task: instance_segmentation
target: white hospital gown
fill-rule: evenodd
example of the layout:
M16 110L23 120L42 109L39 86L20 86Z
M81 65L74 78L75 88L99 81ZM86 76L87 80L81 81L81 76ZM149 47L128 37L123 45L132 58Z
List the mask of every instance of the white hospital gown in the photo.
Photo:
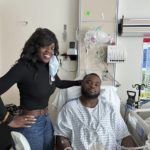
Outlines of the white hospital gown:
M117 142L120 143L123 138L129 135L128 129L127 129L126 125L123 120L120 113L115 113L119 111L114 111L112 107L107 103L103 97L99 97L99 101L95 108L90 108L84 107L81 103L79 99L75 99L66 103L60 112L58 116L57 123L55 127L55 135L58 135L66 137L70 139L73 150L88 150L88 146L92 143L99 143L104 145L106 150L116 150L117 148Z

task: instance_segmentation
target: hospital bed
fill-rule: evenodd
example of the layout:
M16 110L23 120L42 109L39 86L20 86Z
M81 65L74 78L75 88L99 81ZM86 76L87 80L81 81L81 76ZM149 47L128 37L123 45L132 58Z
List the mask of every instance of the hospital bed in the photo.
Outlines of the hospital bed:
M150 146L144 146L150 144L145 141L148 141L148 135L150 131L150 109L136 109L134 110L129 110L127 114L126 121L128 128L130 132L138 146L137 148L121 148L123 149L134 150L132 149L138 150L136 149L141 149L140 147L144 147L142 149L145 150L150 150ZM77 86L76 86L65 89L59 89L57 95L56 95L54 100L53 100L52 104L58 112L60 111L63 106L67 101L68 100L78 97L81 95L81 87ZM117 93L117 88L113 86L102 86L101 89L101 95L108 98L105 99L117 110L115 111L120 111L120 99ZM23 143L27 143L27 142L23 137L17 133L13 135L14 142L20 145L19 143ZM28 149L26 147L25 150L31 150L28 144L25 144L25 146L28 146ZM149 136L149 141L150 139L150 134ZM19 142L18 141L17 139L19 139ZM22 137L21 139L20 136ZM22 144L21 146L23 146Z
M146 141L149 139L150 141L150 109L133 109L135 110L130 110L127 112L127 116L126 119L127 125L129 129L129 130L138 146L142 146L146 145ZM148 147L149 148L150 150L150 147ZM148 142L147 144L149 144Z
M144 113L146 113L147 114L143 116L146 118L142 118L142 116L139 116L139 110L134 111L132 110L129 111L127 117L127 125L131 134L133 137L138 146L137 148L132 148L120 147L125 150L137 150L142 148L143 150L149 150L144 148L148 147L146 145L145 147L145 142L148 138L148 134L150 130L148 126L144 120L148 118L148 115L150 118L150 109ZM81 88L78 86L74 86L76 87L73 87L65 89L59 89L59 90L55 98L52 103L52 104L57 111L59 112L63 106L67 101L68 100L78 97L81 95ZM112 105L112 106L117 112L118 110L120 114L120 99L117 93L117 88L113 86L102 86L101 89L101 95L108 98L105 99Z

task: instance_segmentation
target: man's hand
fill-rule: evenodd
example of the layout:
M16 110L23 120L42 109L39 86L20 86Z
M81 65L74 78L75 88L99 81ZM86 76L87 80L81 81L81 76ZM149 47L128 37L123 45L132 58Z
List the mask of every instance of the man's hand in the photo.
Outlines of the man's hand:
M56 150L64 150L64 149L67 150L68 149L68 150L71 150L72 149L70 144L69 139L66 138L66 137L63 137L63 136L56 136ZM66 148L66 149L65 148Z
M128 136L124 138L123 139L121 145L127 147L136 147L137 146L132 137L133 136Z
M30 126L36 122L36 118L34 116L30 115L18 115L14 117L13 120L7 125L13 128L30 127L32 127Z

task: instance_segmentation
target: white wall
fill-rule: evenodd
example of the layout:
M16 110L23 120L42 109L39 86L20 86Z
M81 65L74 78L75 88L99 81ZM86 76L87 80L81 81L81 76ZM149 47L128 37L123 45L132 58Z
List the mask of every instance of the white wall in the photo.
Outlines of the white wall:
M78 25L78 5L77 1L71 0L62 0L64 1L56 0L55 1L49 0L25 0L27 1L21 0L6 0L4 9L4 13L2 17L3 25L2 24L3 32L3 42L2 40L3 45L1 45L5 48L5 52L3 49L3 54L1 55L6 55L12 62L10 63L8 60L7 64L8 68L12 63L13 61L17 59L21 49L23 47L24 43L34 30L38 27L44 27L48 28L53 31L54 31L58 38L59 39L60 49L61 53L66 51L66 46L70 40L75 40L75 31ZM67 42L63 42L62 38L63 28L63 24L67 24L68 37ZM13 57L6 54L11 52L12 49L14 58ZM29 23L27 25L23 22L26 21ZM3 71L6 72L7 68Z
M126 47L127 53L127 61L123 64L121 64L117 65L116 79L121 83L121 87L118 89L121 99L125 102L127 98L127 94L126 91L129 90L136 90L132 88L132 84L138 83L141 84L141 71L142 55L142 51L143 37L118 37L118 44L121 44ZM139 0L119 0L118 19L120 19L123 14L125 18L150 18L150 11L149 7L150 5L150 1L148 0L143 0L145 1Z
M123 14L125 18L150 18L150 9L149 11L150 1L148 0L143 0L145 1L139 0L119 0L119 2L118 17L121 18Z
M1 40L1 47L0 51L1 61L0 67L2 67L0 76L6 73L9 69L15 62L18 59L25 42L29 37L33 33L37 27L44 27L48 28L53 31L56 35L58 39L60 47L60 53L63 53L67 51L69 41L75 40L75 32L78 25L78 0L12 0L4 0L2 5L0 5L0 8L2 11L0 18L2 20L1 24L0 35L2 35ZM16 86L15 86L9 90L9 91L2 95L6 103L12 103L12 99L16 104L16 100L19 100L19 95ZM62 38L63 27L65 23L67 25L67 29L68 37L65 43ZM62 70L61 74L63 79L63 73L65 76L65 78L69 78L73 79L75 77L71 77L76 73L67 72L66 75ZM26 23L27 20L27 25ZM63 63L64 64L67 62Z
M2 22L1 17L0 17L0 73L1 75L2 65L2 53L1 55L2 49L2 44L1 46L2 40L2 33L1 35L2 31L2 27L1 26L2 26ZM2 5L3 1L4 0L0 0L0 7ZM0 16L1 16L2 12L1 8L0 11Z
M2 67L1 69L2 65L1 66L2 63L2 53L1 55L2 49L1 43L2 39L1 34L0 35L0 73L1 75L1 71ZM0 20L0 33L2 33L1 28L1 17Z

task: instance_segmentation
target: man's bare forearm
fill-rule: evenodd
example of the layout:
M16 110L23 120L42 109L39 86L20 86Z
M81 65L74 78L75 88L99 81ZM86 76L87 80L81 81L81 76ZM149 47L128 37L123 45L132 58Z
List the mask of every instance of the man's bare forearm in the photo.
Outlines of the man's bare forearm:
M122 141L121 145L127 147L136 147L137 146L132 137L133 136L128 136L126 137L122 140Z
M68 138L61 136L56 136L56 150L71 150L71 148L72 150L71 145Z

